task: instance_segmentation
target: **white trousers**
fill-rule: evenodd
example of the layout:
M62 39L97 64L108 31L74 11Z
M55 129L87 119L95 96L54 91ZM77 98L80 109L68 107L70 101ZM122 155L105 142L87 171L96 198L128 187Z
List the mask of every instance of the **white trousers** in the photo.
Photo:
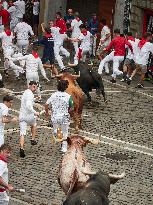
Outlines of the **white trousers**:
M73 42L74 49L75 51L75 56L78 50L79 46L78 42Z
M53 123L53 134L56 135L57 135L57 129L60 128L61 128L64 140L65 138L66 140L68 136L69 124L55 123Z
M113 61L114 55L114 51L113 51L103 59L101 60L98 71L99 74L103 74L102 73L105 67L105 72L108 73L109 73L109 71L108 62Z
M29 46L29 40L20 40L18 38L17 42L17 45L19 49L20 52L26 54Z
M83 63L84 62L86 61L86 56L89 51L90 53L90 48L83 48L82 51L81 55L82 55L81 59ZM79 48L74 58L74 64L77 65L78 65L79 59L78 61Z
M113 61L113 72L112 77L115 78L117 78L115 77L124 73L121 71L119 71L119 64L124 60L124 56L114 56Z
M24 72L23 68L15 64L11 58L11 55L13 58L14 51L11 47L9 50L9 47L8 49L4 49L4 59L5 59L4 63L4 67L6 70L10 68L13 70L16 76L17 77L18 77L20 73L24 73ZM21 56L20 52L19 54L15 54L18 55L15 57L19 57Z
M9 203L9 197L6 191L4 192L0 192L0 205L8 205Z
M36 118L33 114L25 116L22 116L22 114L20 114L19 119L20 132L20 136L25 136L26 134L27 129L27 125L34 126L36 126Z
M61 69L64 69L65 67L63 63L62 58L60 55L60 52L67 57L71 56L70 55L70 53L60 44L55 43L54 46L54 51L55 59L57 60L58 64Z
M96 53L96 48L97 36L95 34L91 39L91 43L90 54L93 54L95 57Z

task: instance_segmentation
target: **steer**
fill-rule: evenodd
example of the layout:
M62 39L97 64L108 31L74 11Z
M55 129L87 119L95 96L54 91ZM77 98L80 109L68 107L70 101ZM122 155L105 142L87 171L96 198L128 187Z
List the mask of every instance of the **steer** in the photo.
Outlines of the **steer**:
M91 171L91 167L85 156L83 152L83 148L86 144L90 142L94 144L98 144L98 140L89 138L87 137L76 136L72 136L67 139L69 147L67 151L63 157L60 167L59 174L59 183L61 187L67 196L73 192L77 191L79 189L84 186L84 185L89 178L89 175L85 173L93 172Z
M83 95L84 95L82 91L79 87L75 85L75 79L80 76L78 75L71 75L71 74L66 72L66 73L61 74L57 76L61 80L67 80L69 83L68 87L66 91L66 92L72 96L74 103L74 109L73 113L70 114L72 115L75 125L75 129L77 130L82 127L81 126L82 118L81 118L83 107L83 99L84 99Z
M78 65L69 64L69 66L74 68L74 70L76 73L80 72L80 77L76 78L78 79L76 80L80 87L86 95L88 99L89 103L91 101L91 97L89 93L90 91L91 93L92 89L96 89L97 93L100 94L100 92L103 96L105 104L107 101L105 93L104 88L103 82L101 76L95 71L89 68L88 64L83 63L79 63Z
M90 175L90 177L85 184L83 188L74 193L69 196L63 204L64 205L72 205L76 204L81 205L87 204L88 205L109 205L109 201L108 197L110 190L110 184L113 184L117 182L118 180L123 178L125 174L125 173L120 174L122 175L115 175L107 174L101 171L97 172L97 173Z

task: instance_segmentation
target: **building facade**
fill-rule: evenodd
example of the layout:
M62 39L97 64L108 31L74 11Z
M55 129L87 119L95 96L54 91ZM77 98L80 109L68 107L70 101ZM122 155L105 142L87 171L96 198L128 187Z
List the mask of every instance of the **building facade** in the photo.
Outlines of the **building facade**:
M68 8L72 8L74 11L78 11L80 14L81 18L85 21L90 17L92 13L97 13L97 14L100 20L104 16L107 20L108 24L112 30L115 28L120 28L121 32L125 32L131 31L134 33L139 33L140 35L147 31L151 31L153 34L153 0L110 0L112 1L106 0L41 0L40 3L41 6L40 11L40 22L46 22L50 19L54 19L55 17L55 13L60 10L63 15L65 14Z

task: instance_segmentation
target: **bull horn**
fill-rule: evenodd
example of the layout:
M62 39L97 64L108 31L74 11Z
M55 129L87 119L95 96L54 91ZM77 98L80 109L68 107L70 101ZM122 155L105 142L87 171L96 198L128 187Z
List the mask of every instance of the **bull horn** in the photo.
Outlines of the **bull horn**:
M88 171L84 169L82 169L81 172L86 175L95 175L97 173L94 171Z
M110 178L116 179L120 179L124 178L125 174L125 172L124 172L120 175L118 175L108 174Z
M80 70L78 75L72 75L73 77L78 78L80 77Z
M84 139L95 145L98 145L100 141L99 139L94 139L89 137L83 136Z

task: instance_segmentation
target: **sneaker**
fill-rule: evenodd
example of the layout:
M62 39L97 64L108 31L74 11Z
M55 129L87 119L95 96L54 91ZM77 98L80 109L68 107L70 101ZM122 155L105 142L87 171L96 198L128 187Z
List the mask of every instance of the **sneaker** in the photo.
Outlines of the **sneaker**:
M35 140L31 140L31 145L37 145L38 142Z
M127 80L123 78L123 79L120 80L120 82L125 82Z
M144 88L144 85L142 84L138 84L136 88Z
M130 85L132 80L129 78L127 80L127 84Z
M23 148L22 150L20 147L20 157L23 158L25 157L25 153Z
M116 84L116 80L114 79L110 80L110 82L114 84L115 82Z

